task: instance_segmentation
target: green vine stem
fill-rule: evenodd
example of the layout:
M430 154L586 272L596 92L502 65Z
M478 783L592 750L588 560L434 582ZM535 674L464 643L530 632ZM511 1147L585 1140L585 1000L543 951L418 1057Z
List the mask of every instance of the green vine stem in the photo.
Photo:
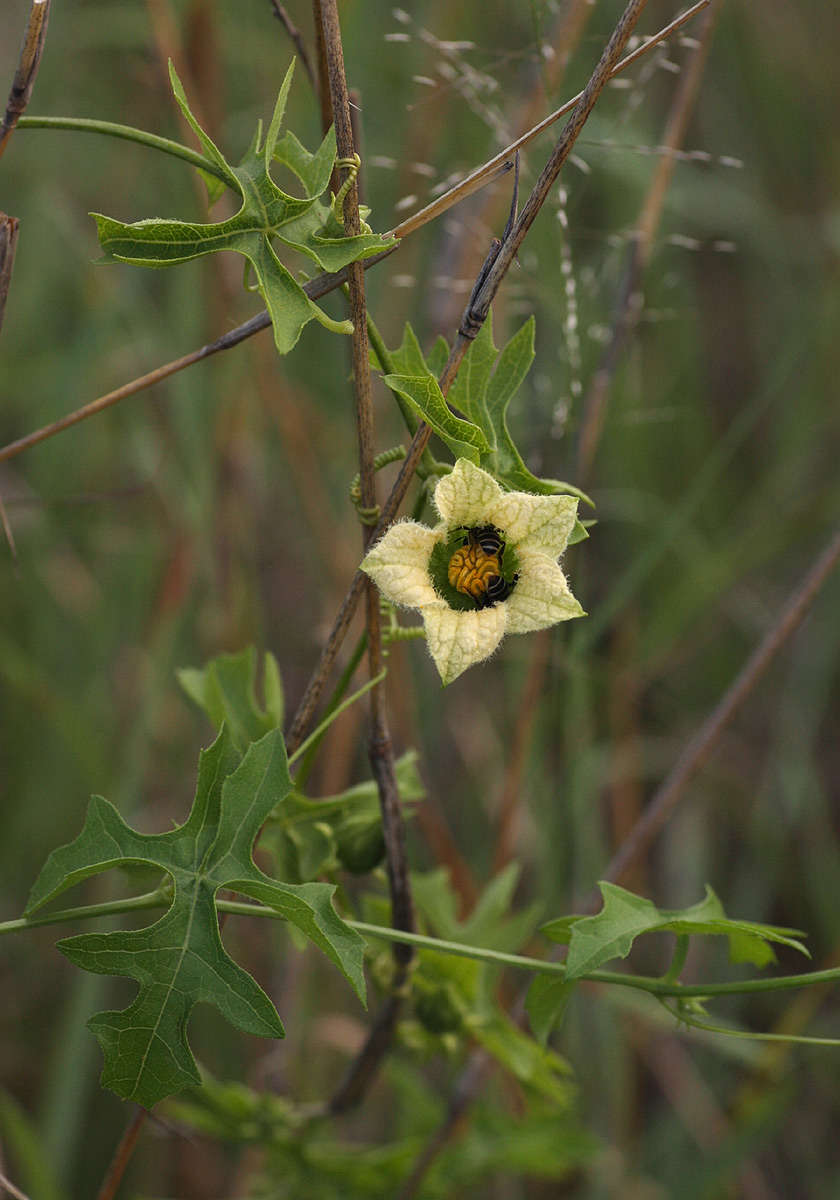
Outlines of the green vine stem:
M840 968L831 968L803 974L784 976L773 979L756 979L737 982L684 985L678 982L617 972L597 970L582 974L580 978L588 981L622 985L645 991L655 996L708 998L719 995L736 995L796 988L840 980ZM346 923L364 935L389 940L410 940L412 944L438 952L545 974L564 975L566 969L563 963L517 955L414 934L410 938L391 929L349 919ZM241 902L236 911L241 913L255 907ZM219 908L225 907L227 902L219 902Z
M782 1033L758 1032L717 1025L701 1020L680 1003L670 1004L667 1000L662 1000L663 1007L683 1026L714 1034L764 1042L774 1042L837 1047L840 1043L839 1039Z
M679 977L685 963L688 952L690 941L689 935L685 934L679 934L676 939L676 943L672 959L668 969L662 977L663 982L675 982Z
M154 891L133 897L66 909L46 914L0 922L0 935L21 931L25 929L80 920L94 919L101 916L110 916L162 907L169 903L166 888L160 887Z
M336 718L363 696L384 680L388 670L383 669L342 702L334 707L288 758L289 767L312 746L316 744Z
M657 997L698 998L710 999L716 996L739 995L796 989L840 981L840 966L806 973L763 979L686 985L664 979L603 970L592 971L580 976L582 980L622 986L644 991ZM478 947L354 920L345 923L365 936L392 942L406 942L423 949L531 972L564 976L566 968L562 963ZM73 908L42 915L0 922L0 936L30 928L165 907L171 902L166 886L154 891L126 899ZM259 904L217 899L217 911L234 915L280 920L284 919L278 912Z
M364 655L367 647L367 634L364 630L359 638L351 656L344 669L324 710L324 721L332 715L345 694L350 682ZM296 776L296 786L302 789L310 775L321 740L320 736L314 740L310 739L310 743Z
M23 116L17 123L17 128L40 128L69 130L102 134L142 144L181 159L209 174L227 182L226 178L220 169L208 159L190 148L174 141L130 126L94 119L50 116Z

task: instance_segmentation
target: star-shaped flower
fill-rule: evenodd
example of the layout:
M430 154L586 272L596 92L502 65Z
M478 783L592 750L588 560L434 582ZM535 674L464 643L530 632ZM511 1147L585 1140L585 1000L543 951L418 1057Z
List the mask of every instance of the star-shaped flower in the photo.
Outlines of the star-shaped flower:
M504 492L492 476L462 457L437 485L433 500L442 521L434 529L410 520L393 525L362 561L362 568L377 584L384 597L395 604L419 609L424 619L428 647L444 684L452 683L467 667L492 655L506 633L525 633L585 614L570 591L557 559L566 547L576 521L577 498L566 495L539 496L522 492Z

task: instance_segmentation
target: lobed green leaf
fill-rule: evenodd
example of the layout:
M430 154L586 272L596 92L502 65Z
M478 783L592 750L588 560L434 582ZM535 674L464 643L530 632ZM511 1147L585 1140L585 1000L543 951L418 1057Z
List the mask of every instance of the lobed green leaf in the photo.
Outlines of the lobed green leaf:
M314 198L322 196L329 184L336 155L335 127L331 126L317 151L313 154L308 151L291 131L287 131L276 143L273 152L273 160L284 165L296 175L304 187L307 197Z
M537 477L527 469L506 424L508 408L532 366L534 355L534 320L530 317L500 353L493 341L491 313L466 353L445 401L436 381L449 352L445 340L439 337L428 357L424 356L412 327L406 324L401 345L389 353L394 373L384 376L384 382L408 402L442 439L456 457L466 457L489 472L507 489L543 495L571 494L592 505L590 498L575 486L555 479ZM584 523L577 519L568 544L573 544L588 537ZM464 420L454 415L453 409L463 414Z
M436 379L429 374L418 376L408 376L390 374L383 377L385 384L405 398L421 417L450 449L456 458L463 457L478 465L482 455L488 448L486 439L480 428L472 422L463 420L455 416L447 405Z
M185 1031L195 1003L212 1003L235 1027L258 1036L283 1037L283 1027L274 1006L256 982L229 957L221 942L214 898L220 887L235 891L271 906L334 961L364 1002L363 940L341 920L331 905L334 888L324 883L288 884L272 879L257 868L252 859L253 841L271 811L287 797L292 787L282 735L277 728L250 745L243 759L233 737L223 728L213 745L201 755L195 801L186 822L165 834L149 835L132 830L108 801L94 796L82 831L74 842L52 852L32 890L26 913L34 912L73 884L111 867L139 863L163 871L171 878L172 903L162 918L145 929L82 935L60 941L59 948L77 965L94 973L124 975L140 984L135 1000L125 1011L97 1013L89 1023L104 1052L103 1083L121 1096L149 1108L164 1097L200 1080Z
M544 495L574 494L591 506L592 502L580 489L561 481L538 477L528 470L508 429L507 414L510 403L522 385L533 363L535 322L531 316L500 352L493 342L492 310L466 354L448 397L451 404L479 426L484 433L489 447L479 464L509 489ZM571 542L586 536L581 525Z
M682 910L660 910L651 902L611 883L601 882L599 886L604 901L601 912L592 917L574 916L561 918L547 923L541 930L552 940L569 945L565 977L569 983L596 969L611 959L627 957L637 936L653 932L670 932L679 935L721 935L729 938L730 958L735 962L747 962L760 967L775 961L772 944L784 944L808 956L808 951L798 938L800 931L786 928L727 918L719 899L708 885L703 901Z
M294 71L295 59L293 58L282 82L266 137L264 149L264 163L266 175L268 175L278 139Z
M335 271L396 244L370 232L347 238L328 206L318 203L318 197L327 187L334 159L334 135L329 133L313 156L291 135L279 136L293 72L293 63L283 81L263 146L261 123L240 165L233 168L194 117L175 69L169 64L174 96L199 140L206 160L223 175L225 183L242 202L235 216L217 223L193 223L154 217L128 224L100 214L93 214L106 260L156 268L184 263L207 254L229 251L243 255L250 263L272 321L276 348L283 355L294 347L304 326L314 318L332 332L351 333L352 322L334 320L304 294L303 287L280 262L271 243L275 238L308 256L324 271ZM273 180L269 171L275 159L285 163L303 184L306 195L298 198L285 192ZM211 200L218 199L220 180L202 171Z
M283 689L276 658L268 651L264 654L264 686L266 705L264 710L259 707L255 696L257 654L253 646L236 654L219 655L202 669L185 668L178 671L177 676L184 691L206 714L217 730L224 724L242 754L250 743L258 740L271 729L282 726L284 711Z
M185 118L199 140L205 155L224 175L230 187L236 190L237 186L233 170L210 137L200 126L189 106L184 89L171 58L168 63L170 80L175 98ZM293 68L293 63L287 74L288 80Z

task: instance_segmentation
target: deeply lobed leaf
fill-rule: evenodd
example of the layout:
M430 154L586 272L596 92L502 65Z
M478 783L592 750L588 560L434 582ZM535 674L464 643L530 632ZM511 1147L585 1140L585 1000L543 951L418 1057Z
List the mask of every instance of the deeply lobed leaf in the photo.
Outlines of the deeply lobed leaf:
M485 469L507 489L542 495L571 494L591 504L589 497L569 483L538 477L528 470L509 430L506 417L511 402L523 383L534 359L534 321L531 317L499 352L493 341L491 312L466 354L445 400L436 381L447 355L446 343L440 338L427 359L410 325L405 326L401 345L389 353L393 372L384 376L386 385L403 397L457 457L464 457ZM569 540L569 545L588 536L584 525L578 520ZM463 418L455 416L453 409L463 414Z
M94 796L82 831L74 842L53 852L33 887L26 913L34 912L73 884L111 867L137 863L163 870L172 880L172 903L162 919L141 930L82 935L60 941L59 948L77 965L92 972L127 976L139 982L138 994L127 1010L95 1014L89 1023L104 1053L103 1083L122 1096L148 1108L167 1095L200 1081L185 1033L195 1003L211 1003L238 1029L261 1036L283 1037L283 1026L273 1004L255 981L230 958L221 942L214 898L220 888L230 889L273 907L320 948L344 974L364 1002L363 941L338 916L332 906L333 886L319 883L295 885L272 880L255 866L250 849L268 814L287 797L292 787L282 735L276 728L251 745L242 760L232 737L224 727L213 745L201 755L196 796L187 822L167 833L148 836L131 829L107 800Z
M314 303L278 258L271 243L276 238L311 258L322 271L335 271L396 244L369 232L347 238L328 207L317 200L327 186L334 158L334 135L328 135L315 155L310 155L291 134L278 138L294 67L293 62L283 81L264 145L261 145L261 124L240 165L233 168L194 117L174 67L170 63L170 75L176 100L200 142L204 156L223 175L225 184L242 201L237 215L218 223L192 223L156 217L127 224L101 214L93 214L106 259L150 267L170 266L224 250L242 254L250 264L271 317L276 347L283 355L293 348L304 326L313 318L333 332L351 333L350 321L335 321ZM298 198L280 189L269 172L274 157L285 163L302 182L306 195ZM202 171L212 201L218 197L219 179Z

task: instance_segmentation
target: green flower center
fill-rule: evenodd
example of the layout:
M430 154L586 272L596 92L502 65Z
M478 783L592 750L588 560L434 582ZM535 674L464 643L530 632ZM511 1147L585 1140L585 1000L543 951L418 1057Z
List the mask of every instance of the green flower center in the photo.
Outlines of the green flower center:
M452 531L446 541L436 544L429 559L429 572L436 591L454 610L467 611L490 607L507 599L516 585L518 577L518 561L513 547L508 544L499 530L490 524L471 528L459 527Z

